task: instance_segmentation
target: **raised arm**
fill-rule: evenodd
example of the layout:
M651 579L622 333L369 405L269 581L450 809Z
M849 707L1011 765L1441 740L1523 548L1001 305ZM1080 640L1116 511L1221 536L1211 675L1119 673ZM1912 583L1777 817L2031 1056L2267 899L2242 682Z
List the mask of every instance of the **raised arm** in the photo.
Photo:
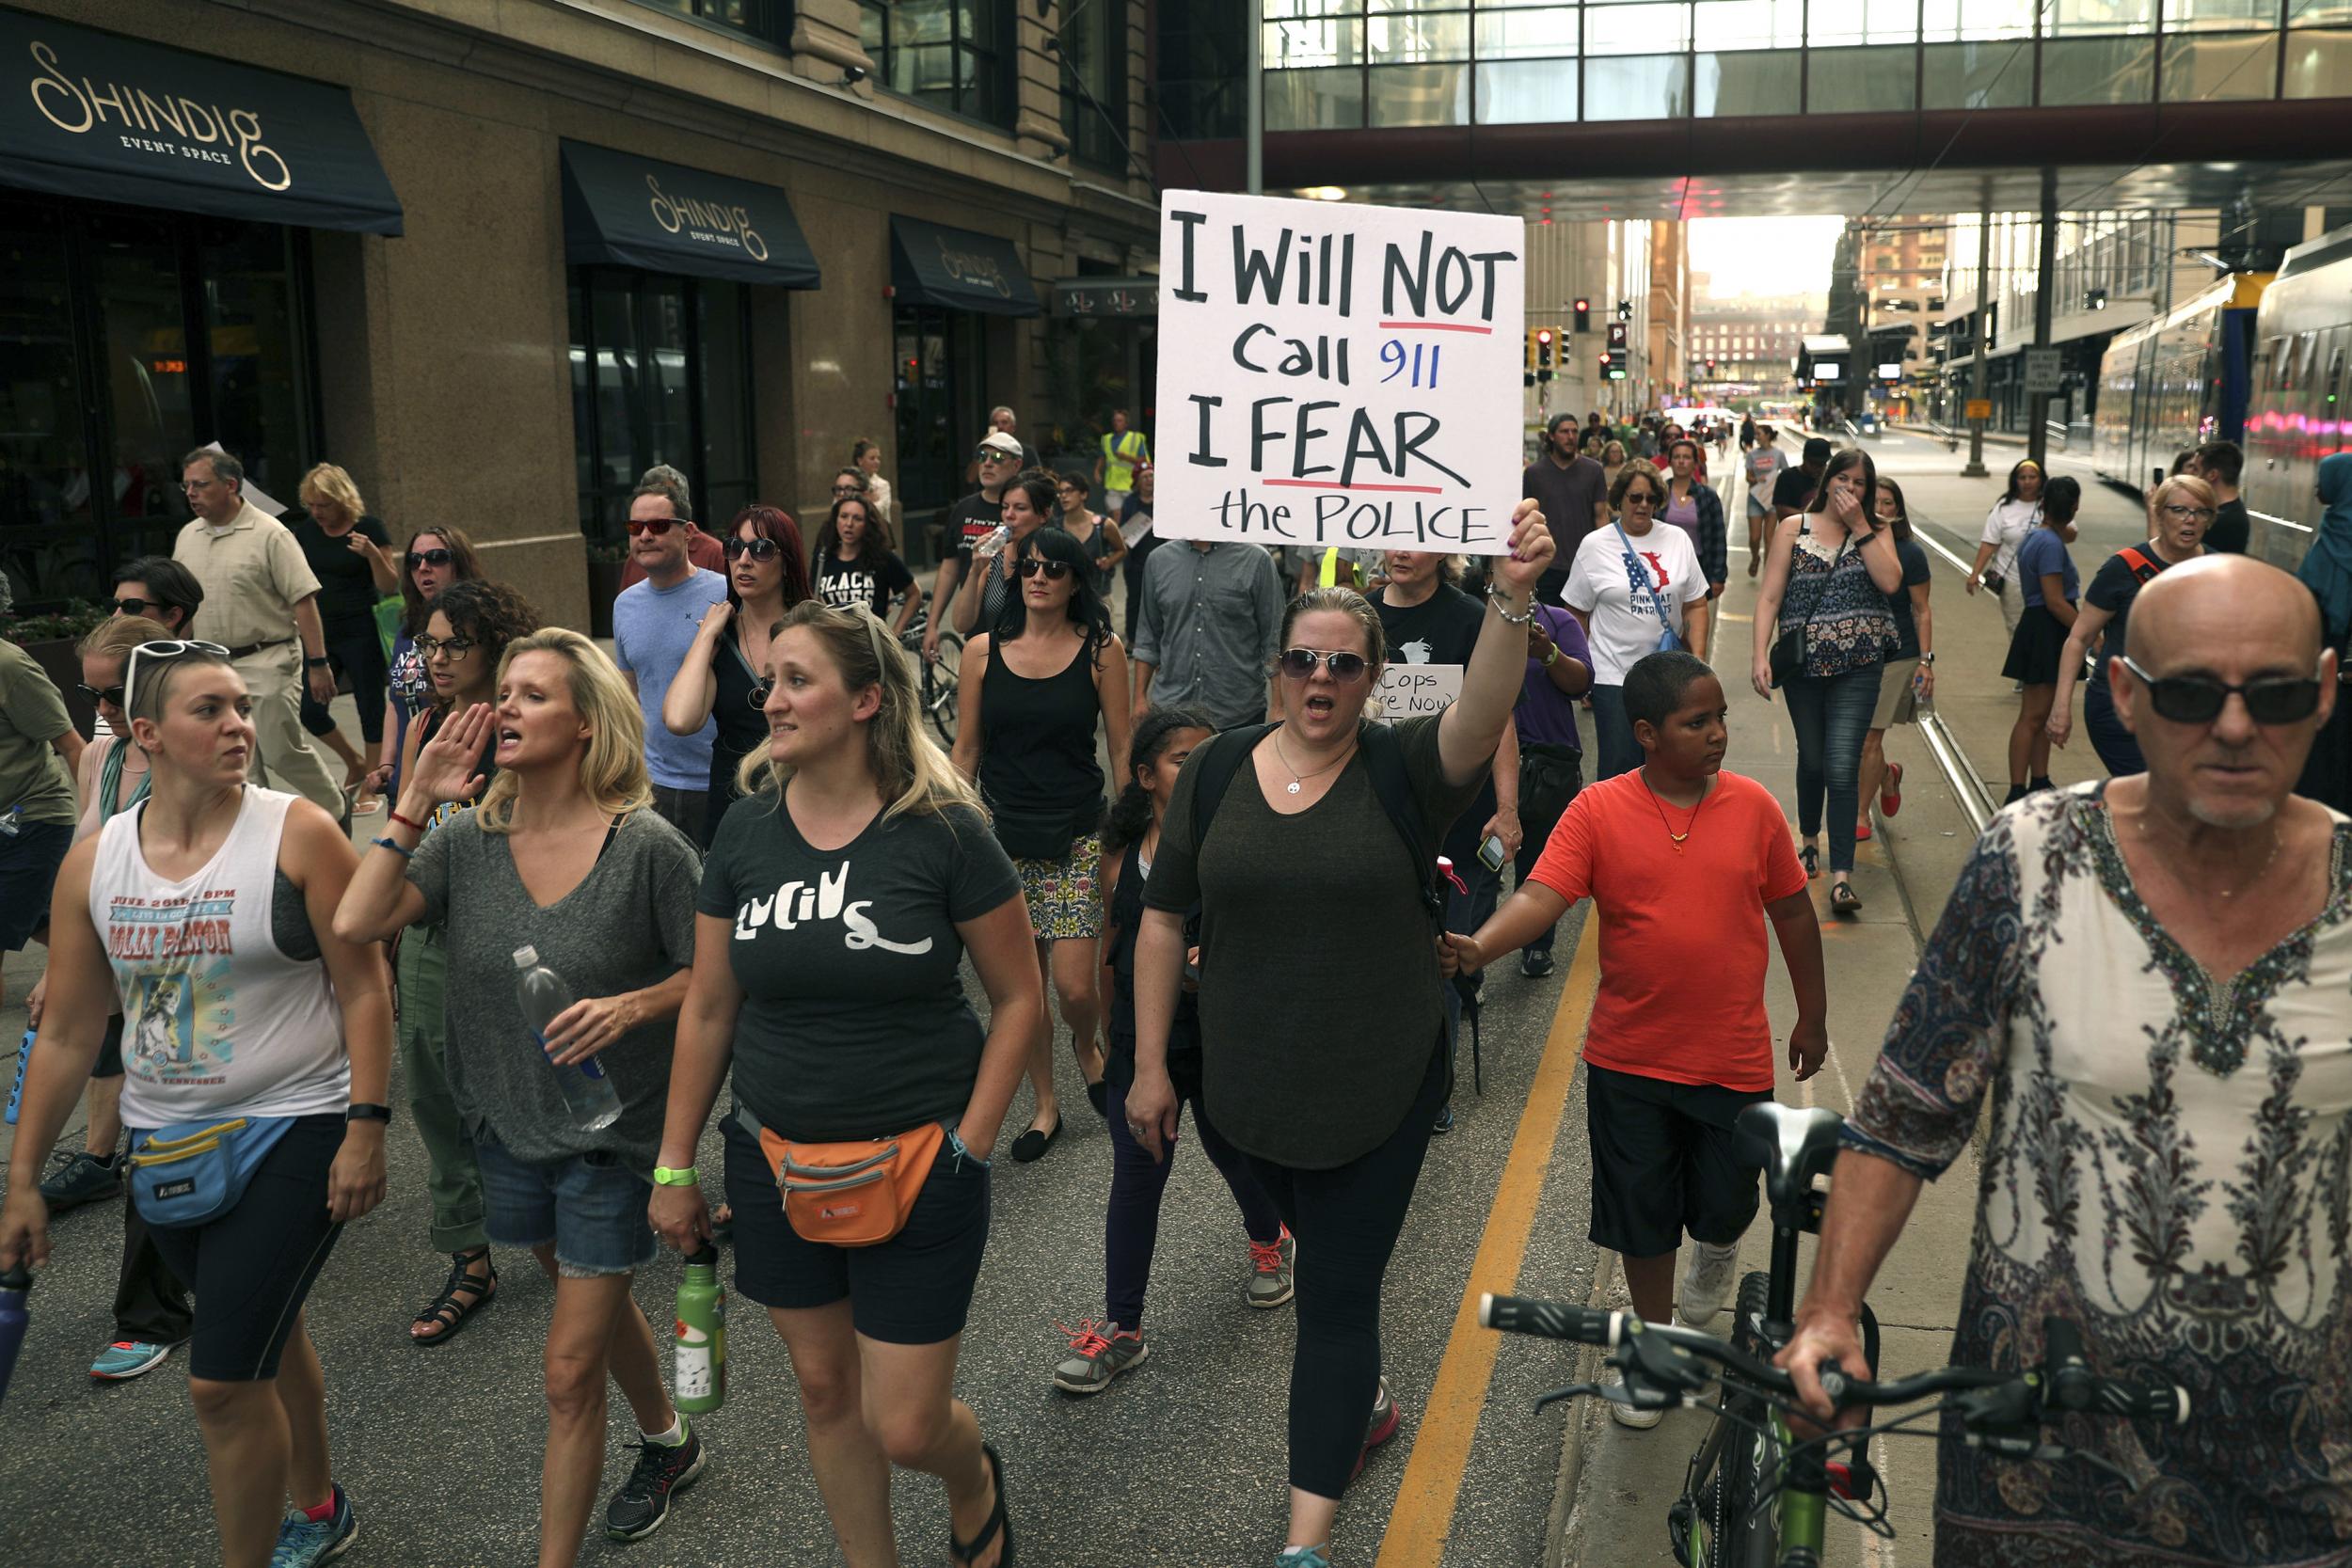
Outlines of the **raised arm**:
M710 720L717 699L716 664L720 641L724 637L733 613L731 603L722 600L709 606L678 672L665 692L661 713L662 726L675 736L693 736Z
M1552 538L1535 501L1522 499L1515 509L1509 555L1495 559L1489 606L1466 671L1461 697L1446 709L1438 723L1438 751L1443 773L1451 784L1463 785L1488 770L1521 689L1527 647L1526 627L1533 611L1534 585L1555 553Z

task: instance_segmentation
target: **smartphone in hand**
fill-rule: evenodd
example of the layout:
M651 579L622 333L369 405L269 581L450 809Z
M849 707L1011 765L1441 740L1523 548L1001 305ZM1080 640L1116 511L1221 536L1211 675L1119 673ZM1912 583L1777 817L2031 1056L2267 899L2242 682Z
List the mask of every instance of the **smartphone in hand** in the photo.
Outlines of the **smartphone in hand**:
M1499 834L1489 834L1481 845L1478 851L1478 861L1491 872L1500 872L1507 857L1507 852L1502 840Z

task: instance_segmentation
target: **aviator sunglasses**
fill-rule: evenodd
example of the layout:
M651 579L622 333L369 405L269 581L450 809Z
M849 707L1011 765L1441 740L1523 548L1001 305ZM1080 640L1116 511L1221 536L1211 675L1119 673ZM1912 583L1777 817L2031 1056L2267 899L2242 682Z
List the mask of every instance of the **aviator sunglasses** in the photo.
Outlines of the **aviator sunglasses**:
M2250 718L2257 723L2273 726L2308 721L2317 710L2322 688L2317 677L2275 677L2235 686L2200 675L2154 677L2127 656L2119 656L2122 664L2147 690L2157 716L2177 723L2208 724L2219 718L2231 694L2242 696Z
M1303 647L1293 647L1279 655L1279 665L1283 675L1301 680L1311 679L1319 664L1327 669L1334 681L1344 685L1363 677L1370 663L1362 655L1348 650L1323 652Z

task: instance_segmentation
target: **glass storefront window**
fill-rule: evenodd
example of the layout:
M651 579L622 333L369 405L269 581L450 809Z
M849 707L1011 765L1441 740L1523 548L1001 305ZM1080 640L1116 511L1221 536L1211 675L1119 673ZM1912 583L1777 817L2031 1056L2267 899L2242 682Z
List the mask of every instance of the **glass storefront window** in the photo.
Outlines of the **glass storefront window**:
M2243 29L2276 26L2280 18L2280 0L2163 0L2163 24L2166 33L2205 29Z
M1806 26L1809 41L1816 45L1897 44L1913 42L1918 36L1921 0L1835 0L1835 4L1817 0L1808 9Z
M1470 57L1470 20L1467 12L1426 12L1392 15L1374 15L1367 24L1367 46L1370 58L1376 63L1410 63L1465 61Z
M1924 108L1931 110L2024 106L2031 103L2034 64L2030 40L2012 42L1973 42L1928 44L1923 53Z
M1803 93L1803 56L1792 49L1699 55L1696 59L1695 113L1701 117L1734 117L1789 114L1795 112Z
M2287 48L2283 96L2292 100L2352 96L2352 31L2312 29L2291 32Z
M1476 69L1477 119L1484 124L1546 123L1575 120L1579 114L1578 61L1572 58L1520 60L1481 64Z
M2042 46L2041 101L2044 106L2148 103L2153 93L2155 41L2152 36L2122 36L2046 40Z
M1700 0L1694 9L1694 33L1699 43L1707 49L1719 52L1795 49L1801 45L1804 27L1805 0Z
M1475 17L1475 53L1482 61L1536 57L1574 56L1578 52L1581 13L1571 5L1498 10L1481 9Z
M1416 126L1459 124L1469 122L1470 68L1466 64L1375 67L1368 73L1367 103L1371 126Z
M1914 48L1906 47L1816 49L1809 50L1807 108L1816 112L1908 111L1914 107L1917 64Z
M1364 121L1364 82L1361 68L1351 66L1315 70L1269 71L1264 79L1264 126L1269 131L1303 129L1359 128Z
M964 482L972 450L985 430L988 406L982 391L981 372L985 347L980 319L971 313L927 306L898 306L894 312L895 376L898 468L897 499L904 532L901 543L913 545L917 528L928 524L971 487Z
M1587 121L1652 119L1686 117L1689 113L1688 56L1680 55L1588 58L1584 66L1585 118Z
M1983 41L2029 39L2034 35L2039 0L1922 0L1922 36L1930 41Z
M1586 7L1584 50L1587 55L1636 55L1688 49L1690 42L1691 8L1687 4L1637 3ZM1588 75L1588 94L1597 102L1600 95ZM1613 114L1595 118L1659 118Z
M2153 28L2153 0L2052 0L2050 12L2043 30L2046 37L2093 36L2122 33L2151 33Z
M2290 26L2317 26L2352 23L2352 0L2288 0L2288 21Z
M2166 38L2161 91L2169 102L2210 100L2266 100L2272 97L2279 58L2276 32L2249 34L2194 34Z

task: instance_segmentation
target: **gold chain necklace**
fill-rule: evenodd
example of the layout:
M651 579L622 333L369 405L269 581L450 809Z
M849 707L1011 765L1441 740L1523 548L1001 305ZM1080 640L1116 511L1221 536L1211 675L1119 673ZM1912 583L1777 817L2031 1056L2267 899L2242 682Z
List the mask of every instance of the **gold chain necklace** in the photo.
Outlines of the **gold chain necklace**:
M1283 767L1294 773L1293 781L1285 787L1288 794L1295 796L1301 794L1304 779L1318 776L1344 763L1352 755L1355 746L1353 742L1332 762L1303 774L1289 763L1279 727L1275 733L1275 741L1278 756Z
M1651 800L1677 854L1684 854L1684 846L1695 825L1696 816L1703 809L1706 800L1711 796L1711 784L1703 785L1701 800L1692 809L1692 815L1682 833L1675 833L1666 815L1662 800L1648 784L1645 775L1642 781L1645 792Z

